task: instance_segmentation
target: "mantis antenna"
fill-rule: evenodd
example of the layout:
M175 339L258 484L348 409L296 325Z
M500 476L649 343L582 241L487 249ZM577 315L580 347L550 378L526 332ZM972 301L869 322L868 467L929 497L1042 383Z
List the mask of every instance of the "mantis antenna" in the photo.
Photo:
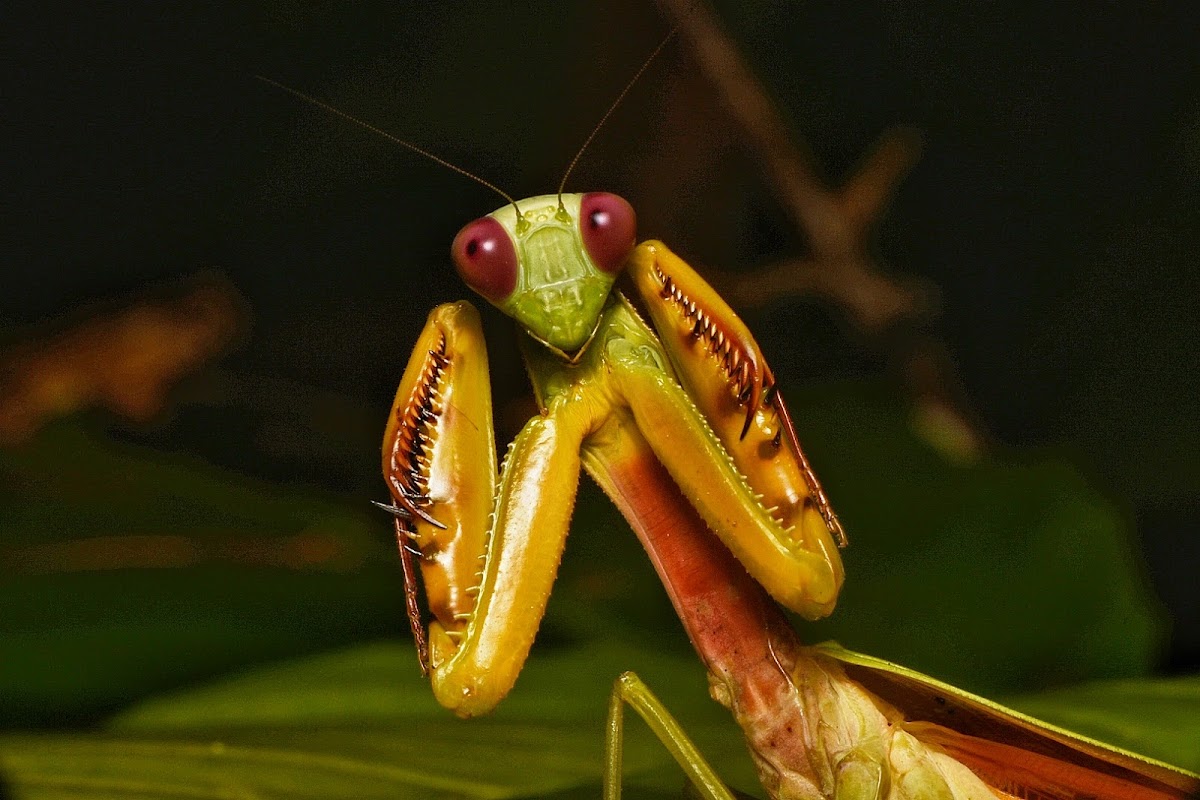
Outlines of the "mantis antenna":
M515 199L492 183L414 144L393 135L320 100L272 79L259 75L254 75L257 79L282 90L308 103L361 127L474 181L488 188L501 196L513 206L519 220L524 218Z
M595 137L643 74L678 31L677 25L668 32L627 83L589 134L568 165L561 180L557 190L559 209L559 214L566 214L562 201L563 190L570 175L580 159Z
M484 186L501 196L514 207L519 224L525 220L515 199L494 184L465 169L450 162L417 145L405 140L314 97L270 78L255 74L256 79L282 90L312 105L361 127ZM586 138L567 166L557 190L559 214L566 215L562 200L562 192L571 173L588 147L629 92L677 32L679 26L674 26L663 38L624 87Z

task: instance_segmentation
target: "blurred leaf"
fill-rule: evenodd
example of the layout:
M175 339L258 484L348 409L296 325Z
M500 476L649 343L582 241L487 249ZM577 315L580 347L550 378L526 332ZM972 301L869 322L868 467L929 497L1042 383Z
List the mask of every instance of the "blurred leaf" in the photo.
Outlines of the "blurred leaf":
M603 718L611 682L624 668L635 667L681 718L724 775L749 790L757 786L739 733L725 711L707 699L704 671L695 660L608 643L538 653L507 702L490 718L460 722L435 704L409 646L387 642L247 672L196 690L151 700L119 716L105 731L92 735L0 737L0 763L21 798L173 796L262 797L524 797L597 796L601 765ZM628 724L625 769L635 797L677 796L684 778L640 721Z
M0 723L36 724L103 713L149 692L211 675L253 661L289 656L394 631L402 615L393 551L386 524L370 525L366 503L358 514L313 492L290 490L219 472L197 461L104 441L74 424L51 426L27 447L0 451L0 575L0 637L6 644L0 665Z
M1035 717L1134 752L1153 756L1172 764L1200 772L1200 674L1173 678L1094 682L1067 688L1009 698L1005 703Z
M746 791L756 787L742 739L726 712L706 697L704 671L694 660L611 642L538 652L507 702L490 718L460 722L434 704L409 647L393 643L374 644L251 671L204 687L148 701L121 715L101 733L0 737L0 764L18 798L253 797L452 797L473 798L594 797L598 794L603 713L612 677L634 666L679 718L725 778ZM1123 745L1136 735L1140 751L1195 768L1200 760L1193 744L1200 739L1200 676L1172 681L1128 681L1022 698L1020 708L1063 723L1065 717L1103 719L1112 731L1124 731ZM678 797L683 777L640 722L627 726L626 771L630 797ZM1176 708L1168 714L1146 713L1161 710L1166 699ZM1098 734L1095 724L1081 732Z
M904 409L883 393L863 386L790 393L800 437L849 533L852 546L843 552L848 577L837 610L828 621L800 627L808 642L833 637L849 648L901 663L983 695L1022 691L1034 686L1067 684L1091 678L1144 675L1154 666L1164 631L1157 607L1148 592L1126 521L1063 456L1052 452L1000 453L974 466L949 465L910 431Z
M357 721L384 721L400 717L446 719L448 713L437 704L417 666L414 649L408 643L382 642L254 669L199 688L145 701L114 717L107 727L121 731L179 727L302 724ZM693 655L666 654L615 639L537 650L529 660L513 691L489 718L507 720L569 722L603 718L609 687L621 671L635 669L670 706L700 706L707 722L723 721L728 714L707 699L707 680L702 665Z

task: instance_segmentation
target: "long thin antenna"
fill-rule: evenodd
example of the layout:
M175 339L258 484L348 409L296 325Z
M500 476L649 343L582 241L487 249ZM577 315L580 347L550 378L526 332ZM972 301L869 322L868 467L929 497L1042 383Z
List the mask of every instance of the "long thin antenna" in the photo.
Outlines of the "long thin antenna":
M650 65L678 31L678 25L670 30L621 91L588 136L570 162L561 180L557 191L560 209L562 209L561 195L569 177L582 155L613 113Z
M501 196L516 209L518 219L523 218L515 199L492 183L416 145L395 136L377 127L324 102L272 79L259 75L254 75L257 79L282 90L308 103L346 120L466 177L492 190Z

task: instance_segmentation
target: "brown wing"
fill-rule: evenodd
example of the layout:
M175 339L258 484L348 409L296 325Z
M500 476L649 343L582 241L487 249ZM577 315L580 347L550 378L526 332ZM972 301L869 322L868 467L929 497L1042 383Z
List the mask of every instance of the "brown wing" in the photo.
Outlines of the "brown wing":
M837 659L849 677L895 708L909 721L906 727L923 742L935 744L972 769L989 784L1013 796L1066 800L1184 800L1200 796L1200 775L1125 751L1040 721L907 668L827 644L811 649Z

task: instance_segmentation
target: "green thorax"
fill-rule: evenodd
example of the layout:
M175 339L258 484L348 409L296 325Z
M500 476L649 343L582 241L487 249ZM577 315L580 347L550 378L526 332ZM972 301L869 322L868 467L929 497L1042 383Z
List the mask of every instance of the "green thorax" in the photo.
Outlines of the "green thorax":
M522 337L521 347L539 408L547 409L556 398L588 402L600 406L613 405L614 388L611 384L612 364L617 361L652 368L674 377L667 354L654 334L621 293L613 293L601 310L594 335L575 360L568 363L528 337Z

